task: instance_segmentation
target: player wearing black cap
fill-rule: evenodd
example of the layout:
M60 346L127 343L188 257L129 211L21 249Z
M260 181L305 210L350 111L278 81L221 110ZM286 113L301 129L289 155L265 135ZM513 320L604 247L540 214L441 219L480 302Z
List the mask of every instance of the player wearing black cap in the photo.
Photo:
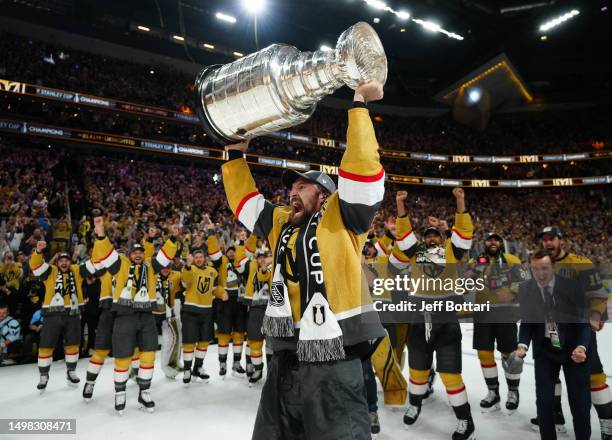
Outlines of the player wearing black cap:
M350 109L347 145L340 165L338 191L328 175L314 171L303 173L288 171L282 182L291 188L289 206L277 206L269 202L258 192L243 155L247 144L228 146L229 161L223 165L223 180L230 207L241 223L258 236L268 240L273 250L273 264L271 294L263 320L262 329L267 341L271 340L274 353L262 392L253 435L253 440L306 437L366 439L371 437L365 398L360 358L369 356L371 341L385 335L367 290L362 291L360 257L368 229L384 195L384 170L381 165L374 130L363 101L381 99L382 84L372 81L358 85L355 94L355 108Z
M452 440L465 440L473 438L475 428L462 376L461 349L461 328L454 312L422 312L415 313L411 324L408 343L409 375L409 404L403 420L406 425L413 425L420 415L423 399L428 390L434 351L436 355L436 368L446 389L448 398L457 418L457 426L452 435ZM453 288L449 289L441 287L451 281L451 286L459 276L458 265L471 247L473 230L472 220L466 209L464 190L456 187L453 191L456 203L455 222L448 240L436 226L430 226L425 229L422 242L416 238L404 203L407 195L398 200L398 216L396 222L396 242L389 260L398 271L410 267L410 276L415 282L420 281L419 288L406 293L419 300L416 306L418 311L426 303L439 300L462 301ZM433 225L440 222L435 218Z
M607 318L607 304L608 296L605 288L602 284L599 274L591 260L586 257L569 252L561 230L555 226L546 226L536 237L537 242L552 255L556 272L563 276L579 280L590 302L591 307L590 320L592 331L591 343L592 351L590 385L591 389L591 399L600 420L602 440L612 440L612 394L606 382L606 378L598 351L596 333L602 329ZM558 377L555 389L555 409L554 418L557 431L565 433L564 420L561 404L561 383ZM538 425L538 419L534 417L531 421L535 429Z
M103 217L97 215L94 219L94 230L96 237L92 254L92 260L97 261L105 267L113 277L115 285L112 308L116 314L113 331L112 347L115 358L114 380L115 384L115 410L122 414L126 403L126 387L132 355L137 346L140 350L140 364L137 380L140 390L138 398L139 405L149 411L154 411L155 404L151 397L150 390L156 350L158 345L156 324L152 311L156 305L156 273L170 264L177 250L176 242L179 230L177 225L171 226L171 236L151 261L146 261L143 245L138 243L132 245L129 251L129 256L119 255L105 233Z
M33 275L39 278L44 285L45 293L42 309L42 314L44 318L44 325L41 330L38 354L38 365L40 376L40 381L37 387L41 392L46 388L49 378L49 372L55 346L61 336L64 347L68 384L76 386L80 380L76 375L75 370L79 355L80 333L80 310L83 306L82 282L85 275L84 268L71 263L71 256L65 252L57 255L56 264L46 264L42 253L46 247L46 242L40 240L29 260L29 265Z
M486 397L480 403L482 413L500 409L500 402L498 372L494 356L495 344L502 357L502 364L508 388L508 396L505 407L509 412L513 412L518 408L520 375L522 368L522 359L518 358L508 361L508 355L516 349L517 339L518 304L517 300L518 284L528 278L529 271L521 266L521 262L519 258L504 251L504 241L501 235L492 231L484 237L485 251L469 262L468 274L483 279L484 289L476 292L476 303L483 304L490 303L490 312L474 312L474 324L473 347L477 351L485 381L489 391Z

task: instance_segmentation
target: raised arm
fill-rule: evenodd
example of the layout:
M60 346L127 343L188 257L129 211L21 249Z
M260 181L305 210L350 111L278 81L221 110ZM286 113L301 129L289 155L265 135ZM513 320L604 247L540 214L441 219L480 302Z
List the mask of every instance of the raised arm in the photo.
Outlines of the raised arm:
M178 225L171 225L170 228L170 236L151 261L154 272L157 273L162 269L170 265L176 253L178 248L177 243L177 239L180 231Z
M142 244L144 248L145 261L151 261L155 253L155 247L153 243L157 233L156 227L148 227L147 233L145 237L143 237Z
M405 205L407 195L407 191L399 191L396 195L397 214L396 223L396 239L389 262L398 269L403 269L409 264L410 260L414 255L416 251L418 242L412 227Z
M46 247L46 241L38 241L35 250L30 257L28 263L33 275L37 277L43 281L47 279L51 272L51 267L44 259L43 252Z
M471 247L474 228L470 215L466 211L465 194L462 188L453 188L453 194L456 199L456 210L455 221L452 229L450 242L451 240L453 255L458 262Z
M247 163L242 154L247 150L248 142L226 146L229 161L222 165L223 182L228 202L233 213L248 230L259 236L267 238L269 233L272 228L275 205L266 200L258 191Z
M208 230L206 242L208 251L208 256L215 267L218 268L221 261L223 255L220 246L219 242L214 230Z
M338 190L341 216L346 227L357 235L367 232L374 216L382 201L384 194L384 187L385 173L380 161L378 150L378 144L369 114L365 104L370 101L380 100L383 96L383 89L381 84L376 81L361 82L354 94L354 107L348 111L348 125L346 149L343 155L339 170Z
M101 264L113 275L117 274L121 268L122 260L107 236L106 235L104 225L104 220L102 216L98 215L94 217L94 229L95 239L91 259Z

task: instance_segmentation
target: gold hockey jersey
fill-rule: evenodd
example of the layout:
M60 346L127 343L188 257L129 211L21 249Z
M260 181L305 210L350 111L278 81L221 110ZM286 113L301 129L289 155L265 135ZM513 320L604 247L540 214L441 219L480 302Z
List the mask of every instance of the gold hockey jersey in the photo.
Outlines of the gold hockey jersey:
M589 258L572 253L566 253L564 257L555 260L555 269L557 274L570 278L578 280L581 284L590 302L592 312L596 311L603 315L606 313L607 308L608 294L602 282L599 272Z
M182 283L185 288L183 305L182 310L187 312L196 313L202 312L203 310L212 308L212 304L214 297L220 298L224 292L222 286L219 285L219 276L217 270L213 267L209 265L201 267L194 265L182 268L181 277Z
M384 335L383 327L377 324L378 317L372 307L369 291L362 289L361 253L367 237L367 232L384 196L385 173L380 162L378 144L367 108L352 108L348 112L347 144L339 167L338 190L327 198L327 205L316 231L319 252L328 302L343 332L344 345L349 346ZM229 205L240 222L249 230L268 241L274 254L283 226L290 220L291 206L275 206L259 192L245 160L234 156L230 150L230 160L222 166L223 180ZM291 279L297 272L290 269L291 262L275 262L273 268L277 264L288 264L287 277L288 295L294 324L297 331L303 314L299 282ZM297 227L296 232L288 241L286 259L295 261L295 242L299 232ZM371 321L363 315L372 316Z
M45 262L43 255L35 251L29 258L29 264L33 274L41 280L44 286L45 292L42 308L43 316L63 314L78 314L84 303L82 289L83 277L85 273L85 268L76 264L71 264L68 273L61 273L60 269L55 265L50 265Z
M152 311L156 305L156 274L164 267L170 264L176 252L177 247L173 239L168 239L163 246L150 261L145 261L141 264L133 264L128 257L119 254L107 237L103 238L95 240L92 255L92 259L99 262L106 267L114 279L113 309L119 313L131 313L135 311Z
M257 261L253 259L249 263L249 278L245 290L244 303L253 307L264 307L267 305L270 295L270 290L272 279L272 266L263 267L259 267Z
M452 286L455 286L455 280L459 278L459 270L458 265L471 247L474 228L469 213L456 213L454 225L451 231L451 237L445 240L443 245L429 248L417 239L414 232L408 215L404 217L398 217L396 221L396 229L397 239L390 257L389 262L398 270L404 270L410 265L410 277L416 281L421 279L418 290L409 292L412 296L428 298L434 297L438 299L447 297L451 298L457 296Z
M468 266L477 272L478 276L483 279L484 289L476 291L475 303L484 304L488 302L493 306L518 306L518 285L529 278L528 269L522 266L519 258L509 253L501 253L498 258L494 259L488 256L486 257L489 261L484 263L479 261L480 257L469 261Z

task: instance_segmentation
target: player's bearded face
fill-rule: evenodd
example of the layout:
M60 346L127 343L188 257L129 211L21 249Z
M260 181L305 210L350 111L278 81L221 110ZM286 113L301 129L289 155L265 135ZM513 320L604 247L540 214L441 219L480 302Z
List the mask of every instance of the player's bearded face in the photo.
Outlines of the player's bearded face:
M290 194L290 205L292 210L291 215L291 223L295 226L299 226L309 217L319 210L322 202L322 194L317 184L311 182L301 178L294 182Z
M143 252L139 250L131 253L130 256L131 262L137 264L142 264L144 260L144 252Z
M560 254L561 250L561 241L558 236L553 236L546 234L542 238L542 247L554 256L556 257Z
M70 266L70 260L66 259L68 258L63 258L58 261L58 265L59 269L63 272L67 272Z
M501 244L498 240L494 239L490 239L492 240L486 240L485 242L485 246L488 254L493 255L497 254L501 248Z
M439 235L431 233L432 234L428 234L425 238L425 243L427 247L434 247L439 245L442 243L442 239Z
M199 267L201 267L204 265L205 259L204 254L200 252L199 252L194 255L194 264Z

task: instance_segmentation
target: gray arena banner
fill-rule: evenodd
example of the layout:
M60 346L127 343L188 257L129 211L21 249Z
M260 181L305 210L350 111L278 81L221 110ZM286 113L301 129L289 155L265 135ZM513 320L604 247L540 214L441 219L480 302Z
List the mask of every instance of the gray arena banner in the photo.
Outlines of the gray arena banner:
M200 123L198 117L194 114L133 103L66 90L34 85L0 78L0 92L30 95L43 99L50 99L80 105L117 110L143 115L173 120L178 122L196 125ZM612 158L612 151L608 150L596 151L585 153L568 153L533 155L493 156L450 155L409 151L405 150L390 150L381 148L380 153L382 157L401 158L420 161L441 162L447 162L459 164L497 164L559 162ZM289 141L314 145L325 148L344 150L347 146L344 141L283 131L271 133L265 137L285 139ZM514 186L509 183L500 186ZM540 184L534 183L530 186L536 186Z

